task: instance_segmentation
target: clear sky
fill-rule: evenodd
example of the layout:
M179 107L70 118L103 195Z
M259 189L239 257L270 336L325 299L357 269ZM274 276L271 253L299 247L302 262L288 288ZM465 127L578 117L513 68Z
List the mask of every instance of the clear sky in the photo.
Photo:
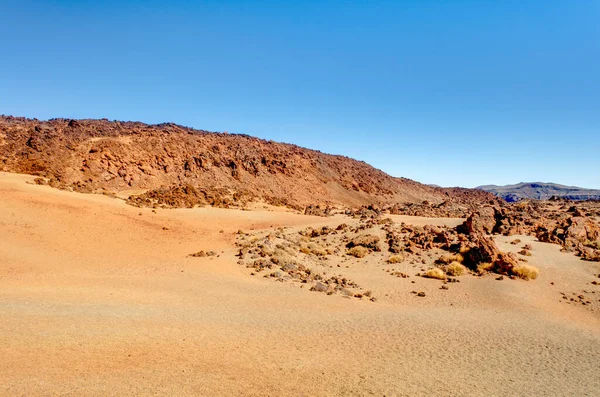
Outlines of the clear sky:
M153 123L170 121L204 130L238 132L361 159L391 174L433 184L471 187L483 184L505 184L526 181L546 181L600 189L600 0L484 1L439 0L389 1L103 1L99 0L59 1L0 0L0 113L46 119L55 117L135 120Z

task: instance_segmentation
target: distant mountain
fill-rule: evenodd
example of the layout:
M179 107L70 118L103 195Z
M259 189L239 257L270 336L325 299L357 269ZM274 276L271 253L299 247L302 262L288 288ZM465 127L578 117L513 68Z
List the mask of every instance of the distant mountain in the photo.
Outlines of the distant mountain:
M519 201L525 199L535 199L544 200L556 196L571 200L600 200L600 190L587 189L573 186L566 186L552 183L532 182L528 183L521 183L513 185L507 185L503 186L491 185L479 186L478 189L493 193L509 202Z

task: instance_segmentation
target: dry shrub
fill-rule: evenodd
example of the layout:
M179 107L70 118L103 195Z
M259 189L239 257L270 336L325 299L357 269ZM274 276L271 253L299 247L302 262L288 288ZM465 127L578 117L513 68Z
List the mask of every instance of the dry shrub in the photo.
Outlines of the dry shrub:
M353 256L357 258L362 258L369 254L369 250L367 248L360 246L356 246L348 250L348 254Z
M308 255L313 254L311 255L324 256L328 254L328 253L324 248L314 243L309 243L309 244L300 248L300 252L301 252Z
M442 269L438 268L431 268L433 269L429 269L424 273L423 277L437 279L441 280L445 280L446 279L446 275L444 271Z
M319 256L323 256L328 255L328 251L322 248L323 247L318 247L313 250L311 250L312 254Z
M460 248L459 252L463 255L469 252L471 248L466 245L462 245Z
M276 249L271 258L271 260L275 263L279 264L281 266L288 264L295 263L294 258L285 251L280 249Z
M391 264L402 263L404 260L405 259L403 255L393 255L388 258L387 262Z
M586 240L583 245L590 248L600 250L600 240L590 241L592 240Z
M465 266L458 262L453 262L447 266L446 269L447 274L453 276L459 276L463 275L467 272L467 268Z
M494 265L492 263L486 262L485 263L481 263L477 265L477 272L481 274L487 272L492 271Z
M532 280L537 278L539 274L539 269L535 267L530 265L521 264L517 266L516 266L512 269L512 273L516 276L523 279L528 280Z
M464 257L460 254L443 254L437 261L438 263L447 264L454 262L462 263L464 261Z
M309 253L310 255L311 251L308 247L304 246L303 246L298 250L301 252L308 255Z

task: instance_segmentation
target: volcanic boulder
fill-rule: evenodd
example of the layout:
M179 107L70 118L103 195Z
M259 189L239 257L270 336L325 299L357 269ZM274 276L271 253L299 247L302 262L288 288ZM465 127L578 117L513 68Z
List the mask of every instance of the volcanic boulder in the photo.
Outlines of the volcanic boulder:
M359 236L358 236L351 240L346 246L348 248L352 248L357 246L361 246L373 251L379 252L381 249L379 245L380 237L369 234L364 234Z

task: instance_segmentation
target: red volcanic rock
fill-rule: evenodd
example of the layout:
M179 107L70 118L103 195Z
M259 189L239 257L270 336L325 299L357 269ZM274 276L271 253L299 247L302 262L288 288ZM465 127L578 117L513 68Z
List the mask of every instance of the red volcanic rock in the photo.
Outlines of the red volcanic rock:
M187 186L222 195L225 188L231 194L244 194L277 205L285 205L300 209L312 204L330 205L339 204L355 208L368 204L389 205L400 202L420 203L427 199L429 207L446 201L448 206L494 200L492 194L468 189L445 189L428 186L403 178L395 178L362 162L345 157L326 154L292 145L263 140L244 135L216 133L192 129L170 123L151 125L136 122L54 119L47 121L1 116L0 121L0 170L30 174L45 178L51 186L71 189L82 192L141 190L151 191L150 195L131 199L139 204L163 201L171 205L188 205L205 200L187 188L188 192L181 191L180 186Z
M470 233L480 233L491 234L494 230L496 226L496 212L495 208L491 207L484 207L470 215L465 224L466 230Z
M472 270L476 270L478 265L482 263L495 263L500 253L498 247L492 239L480 233L469 234L468 242L464 243L461 249L463 253L465 266L466 266Z

